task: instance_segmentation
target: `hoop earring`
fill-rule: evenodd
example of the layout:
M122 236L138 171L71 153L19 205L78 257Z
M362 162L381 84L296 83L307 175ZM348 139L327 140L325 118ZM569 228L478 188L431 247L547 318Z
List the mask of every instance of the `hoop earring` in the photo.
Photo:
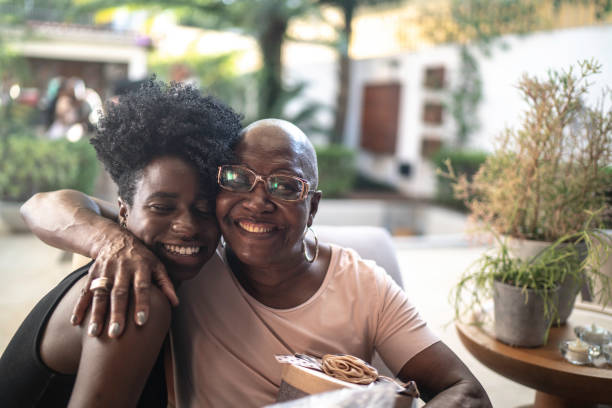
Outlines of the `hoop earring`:
M306 230L305 230L302 242L302 247L304 255L305 258L307 262L312 264L317 258L319 253L319 243L318 238L316 234L313 229L309 227L308 226ZM306 242L306 236L308 232L309 231L313 234L315 242L315 250L313 258L309 258L308 253Z

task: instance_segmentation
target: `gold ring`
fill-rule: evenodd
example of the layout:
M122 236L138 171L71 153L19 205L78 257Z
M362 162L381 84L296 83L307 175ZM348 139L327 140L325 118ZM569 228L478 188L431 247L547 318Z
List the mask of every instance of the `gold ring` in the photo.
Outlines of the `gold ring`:
M101 277L94 279L91 283L89 290L92 291L99 289L102 289L108 292L111 289L112 285L108 278L106 277Z

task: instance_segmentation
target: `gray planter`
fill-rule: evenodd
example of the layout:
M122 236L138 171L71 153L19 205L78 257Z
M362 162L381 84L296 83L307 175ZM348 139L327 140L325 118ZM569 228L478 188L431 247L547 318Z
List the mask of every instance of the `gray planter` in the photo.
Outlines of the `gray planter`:
M557 317L554 318L553 325L558 326L566 324L568 318L573 310L577 295L580 291L584 284L584 279L580 279L569 275L560 283L559 294L559 301L557 313Z
M572 276L567 276L561 283L559 294L559 302L557 306L557 314L553 320L553 325L564 325L573 310L576 298L584 284L584 279L578 279ZM511 237L508 240L508 246L513 256L523 260L528 260L535 257L551 245L551 242L519 239ZM587 257L587 246L583 243L577 247L580 255L581 262ZM562 243L561 247L565 246Z
M545 305L543 297L529 289L524 292L516 286L494 281L494 329L497 339L509 345L521 347L537 347L545 344L546 335L551 323L552 315L547 318L545 316ZM550 295L553 300L551 304L557 303L559 290L557 287Z

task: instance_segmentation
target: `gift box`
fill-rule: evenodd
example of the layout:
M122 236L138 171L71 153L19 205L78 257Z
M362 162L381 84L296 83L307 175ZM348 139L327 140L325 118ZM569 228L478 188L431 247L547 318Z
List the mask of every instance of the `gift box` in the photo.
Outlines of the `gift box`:
M282 379L277 400L279 402L288 401L316 394L345 389L360 390L366 390L381 386L386 387L386 392L395 392L395 397L389 407L404 408L412 407L413 402L419 397L415 382L403 383L387 377L378 376L376 370L357 358L350 356L341 356L351 358L351 363L357 360L365 365L364 369L372 376L369 384L360 384L337 378L324 372L323 361L314 357L300 354L292 356L276 356L282 367ZM362 369L358 367L349 367L350 374ZM341 372L339 374L332 372L332 374L344 378L348 376ZM352 381L361 381L360 377L356 379L348 378ZM341 366L346 366L343 361L339 361Z

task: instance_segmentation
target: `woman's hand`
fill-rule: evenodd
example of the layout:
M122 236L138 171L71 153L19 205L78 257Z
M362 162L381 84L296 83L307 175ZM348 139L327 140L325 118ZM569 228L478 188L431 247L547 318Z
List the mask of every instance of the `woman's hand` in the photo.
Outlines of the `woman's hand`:
M157 284L165 295L174 306L178 305L178 300L172 284L161 262L137 239L128 231L115 222L118 216L117 206L102 200L90 197L78 191L72 190L61 190L53 192L37 193L21 207L21 214L35 235L49 245L69 251L78 253L96 259L90 269L87 283L71 316L71 323L78 326L83 320L87 309L93 298L92 312L88 332L95 337L101 332L109 303L108 292L98 288L93 294L89 289L94 278L107 277L113 286L110 296L111 311L109 329L109 336L119 337L124 330L130 287L133 281L135 301L134 318L137 324L143 325L149 317L150 285L152 281Z
M150 286L152 281L157 284L173 306L178 305L178 299L172 284L163 265L151 251L127 230L121 229L120 234L115 234L111 237L105 234L105 238L96 258L90 269L86 285L74 309L70 322L74 325L79 325L83 320L90 302L93 305L87 333L91 336L98 336L104 326L105 318L110 300L110 318L108 326L108 337L117 338L122 334L125 327L125 323L131 286L133 281L135 306L134 311L134 320L138 326L144 325L149 317L150 293ZM93 280L100 277L107 277L109 281L113 283L109 298L109 292L103 289L89 290Z

